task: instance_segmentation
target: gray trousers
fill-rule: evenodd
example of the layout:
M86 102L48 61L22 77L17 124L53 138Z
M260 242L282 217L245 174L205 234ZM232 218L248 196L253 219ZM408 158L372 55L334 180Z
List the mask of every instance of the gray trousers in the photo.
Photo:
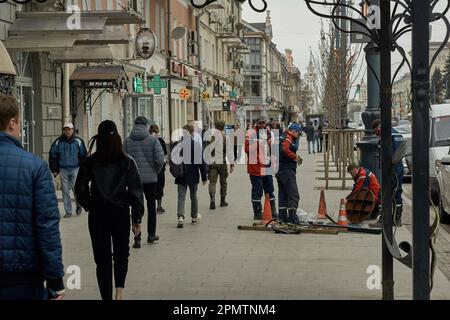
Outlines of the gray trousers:
M191 207L191 218L197 218L198 210L198 202L197 193L198 185L190 186L178 184L178 195L177 216L180 217L185 217L184 212L185 214L185 200L187 192L188 186L190 191Z

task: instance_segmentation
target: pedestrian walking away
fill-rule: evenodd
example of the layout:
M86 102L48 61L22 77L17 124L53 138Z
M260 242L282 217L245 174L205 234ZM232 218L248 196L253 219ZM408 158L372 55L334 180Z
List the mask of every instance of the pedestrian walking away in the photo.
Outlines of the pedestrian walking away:
M316 143L314 142L316 141L314 128L312 124L312 122L309 122L307 126L304 129L305 132L307 137L308 149L308 153L311 154L311 152L313 153L317 152L315 150Z
M211 146L211 153L206 156L210 156L212 163L208 162L209 196L210 194L210 209L216 209L215 198L217 182L220 176L220 206L225 207L229 205L226 201L227 191L227 182L228 174L227 157L230 164L230 173L232 173L234 169L234 155L231 154L231 142L228 136L224 134L225 122L221 120L217 120L215 123L215 130L213 133L205 151L208 151L208 146Z
M164 152L160 142L157 138L149 133L148 120L141 116L136 118L134 126L129 136L124 140L124 151L136 161L139 171L147 204L148 217L147 224L147 233L148 231L147 243L153 244L159 242L159 237L156 233L157 216L156 212L156 208L158 177L162 171L164 166ZM141 235L137 235L133 247L140 248L141 242Z
M123 151L122 142L115 123L109 120L105 120L99 125L97 135L92 138L89 148L89 154L96 143L96 152L88 157L82 164L75 186L75 191L80 203L89 214L88 224L96 267L96 274L102 300L112 300L113 294L113 270L116 291L115 300L122 300L128 268L130 225L130 206L133 233L138 236L141 232L141 219L144 213L143 196L143 188L136 162Z
M241 127L240 123L236 123L234 129L233 136L234 156L234 162L238 164L241 160L242 156L242 151L244 143L245 137L245 133L243 129L241 129Z
M297 212L299 201L299 194L296 179L296 174L297 166L302 164L301 156L297 155L299 138L301 131L301 125L294 123L289 126L289 129L280 136L280 146L279 169L276 175L278 184L279 212L280 221L298 224L300 223Z
M165 209L162 206L162 199L164 195L165 182L165 178L166 164L164 160L164 164L162 169L158 176L156 189L157 211L158 214L162 214L165 213ZM164 140L160 135L159 127L155 124L154 124L150 126L150 134L154 135L159 141L163 150L164 154L165 159L168 153L166 144Z
M255 220L260 220L262 217L262 206L261 199L265 193L269 193L271 208L273 213L276 213L276 208L271 167L272 164L270 160L265 161L272 158L272 135L270 131L266 129L266 120L264 117L260 117L257 121L255 128L248 130L245 141L245 151L247 155L247 171L249 175L252 187L251 192L251 198Z
M83 140L75 135L74 130L74 125L68 121L63 128L63 134L52 143L49 154L49 166L55 178L59 174L60 174L65 214L64 218L68 218L72 216L72 202L70 194L71 189L73 191L78 172L81 164L87 155L87 152L85 144ZM79 215L82 213L82 208L78 203L75 196L76 208L76 214Z
M321 121L318 126L318 136L317 141L318 149L318 153L322 153L323 151L323 125Z
M47 163L23 149L20 141L21 131L19 104L14 96L0 96L0 190L3 190L0 197L0 300L45 300L50 299L61 300L64 296L62 249L59 227L60 223L60 215L52 177Z
M177 212L178 221L177 228L183 228L185 219L185 199L189 188L191 204L191 219L192 224L196 224L200 221L201 216L198 212L198 200L197 196L198 186L201 178L203 186L207 184L207 170L205 162L203 160L202 146L194 140L194 127L191 125L185 125L183 137L173 145L170 162L172 175L175 177L175 183L177 186L178 193ZM174 159L181 156L180 163L174 163Z

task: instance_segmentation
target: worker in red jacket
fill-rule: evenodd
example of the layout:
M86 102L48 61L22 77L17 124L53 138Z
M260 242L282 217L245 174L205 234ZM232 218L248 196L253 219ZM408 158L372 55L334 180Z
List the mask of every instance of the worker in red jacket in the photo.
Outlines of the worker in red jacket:
M374 195L376 203L374 211L371 215L372 217L378 213L378 208L380 203L379 198L380 189L380 185L376 176L369 170L359 165L354 164L350 164L347 168L347 170L355 181L352 192L347 196L347 200L348 199L357 193L362 189L365 188L371 191Z
M298 202L300 201L296 178L296 167L302 163L302 159L297 153L299 146L299 139L301 131L301 126L297 123L292 123L289 127L280 137L280 146L279 169L276 175L278 183L279 213L279 217L281 221L296 224L300 224L297 214Z
M262 206L261 199L265 193L269 194L272 214L272 218L276 218L276 208L272 172L272 133L266 129L267 120L263 117L259 117L257 121L254 129L249 129L246 135L245 142L245 151L247 155L247 171L250 177L252 187L251 196L254 215L254 219L258 220L262 219Z

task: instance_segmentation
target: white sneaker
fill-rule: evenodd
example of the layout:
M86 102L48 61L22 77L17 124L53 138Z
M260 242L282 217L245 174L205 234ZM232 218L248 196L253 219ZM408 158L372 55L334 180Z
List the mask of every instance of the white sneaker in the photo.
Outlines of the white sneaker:
M197 218L192 218L192 224L196 224L200 222L201 218L201 215L199 214L197 214Z
M177 227L179 228L183 228L184 223L184 219L181 215L178 219L178 223Z

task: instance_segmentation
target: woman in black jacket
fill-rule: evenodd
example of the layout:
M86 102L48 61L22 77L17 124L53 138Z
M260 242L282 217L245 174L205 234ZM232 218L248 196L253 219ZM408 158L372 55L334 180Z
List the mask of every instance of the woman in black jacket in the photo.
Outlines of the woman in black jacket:
M157 201L157 213L162 214L166 212L162 206L162 199L164 195L165 179L165 164L163 168L161 171L158 176L158 179L156 189L156 195L155 197ZM152 124L154 125L151 125L149 131L151 135L153 135L158 138L159 141L164 152L164 155L167 156L167 148L166 144L164 140L159 134L159 128L156 124Z
M88 157L81 165L75 187L75 193L80 204L89 214L88 222L95 262L97 266L96 274L101 295L103 300L112 300L113 288L112 278L114 261L114 275L116 291L116 300L122 300L128 265L130 229L130 205L134 234L140 234L141 221L144 211L142 186L137 167L135 161L123 152L121 139L114 122L107 120L101 123L98 128L98 134L92 138L89 150L89 155L95 142L96 144L96 152ZM113 246L111 251L111 241Z

